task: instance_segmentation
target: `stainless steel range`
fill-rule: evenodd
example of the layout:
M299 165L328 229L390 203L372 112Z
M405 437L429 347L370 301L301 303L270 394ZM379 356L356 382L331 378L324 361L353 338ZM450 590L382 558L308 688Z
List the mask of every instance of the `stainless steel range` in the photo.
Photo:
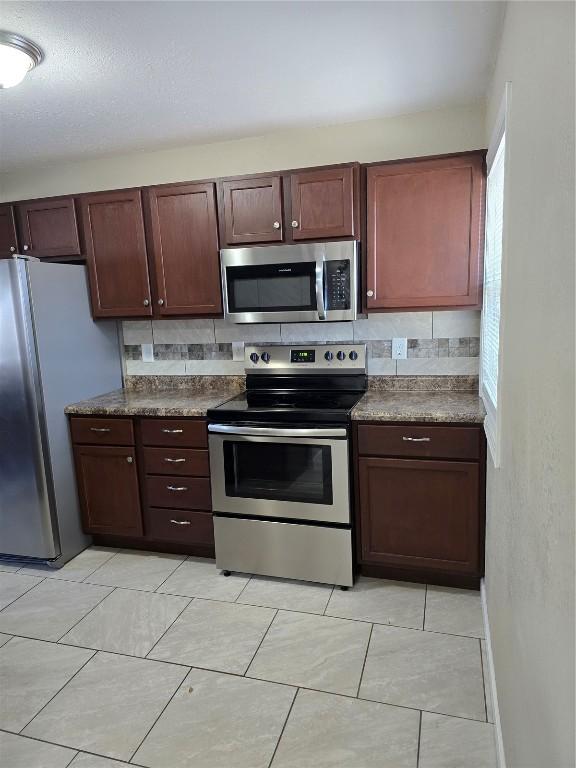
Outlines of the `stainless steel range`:
M364 345L331 344L253 347L246 348L247 391L208 412L212 495L217 566L225 572L239 571L347 586L353 585L352 552L350 461L350 412L366 390L366 354Z

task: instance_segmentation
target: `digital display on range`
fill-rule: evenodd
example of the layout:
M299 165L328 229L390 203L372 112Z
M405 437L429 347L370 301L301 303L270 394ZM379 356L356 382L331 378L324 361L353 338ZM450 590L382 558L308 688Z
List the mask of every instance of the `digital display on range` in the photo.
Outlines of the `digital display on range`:
M315 350L294 350L294 348L291 352L291 363L315 363Z

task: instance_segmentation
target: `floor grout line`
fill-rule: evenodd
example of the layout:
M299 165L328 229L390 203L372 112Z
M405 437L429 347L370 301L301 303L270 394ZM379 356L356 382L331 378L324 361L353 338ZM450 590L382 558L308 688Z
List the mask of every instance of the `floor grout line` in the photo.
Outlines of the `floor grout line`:
M422 627L422 631L427 631L425 630L426 612L427 602L428 584L425 585L424 603L423 616Z
M484 666L484 662L482 650L482 641L483 640L479 639L480 657L482 676L482 683L484 698L484 703L486 719L486 722L488 722L488 718L486 688L486 683Z
M417 745L417 749L416 768L419 768L420 760L421 737L422 721L423 713L424 712L420 711L419 716L418 738Z
M15 598L0 609L0 614L7 608L14 604L18 600L23 597L37 587L47 579L44 577L31 577L34 578L40 578L39 582L30 586L27 590ZM11 574L14 575L16 574Z
M18 733L0 727L0 733L4 733L33 742L55 746L73 751L75 753L65 768L68 768L77 757L84 754L109 760L113 762L115 761L120 763L123 761L119 758L112 758L108 755L105 755L101 753L93 752L83 748L71 747L70 746L54 742L39 737L26 734ZM145 768L147 767L134 763L130 763L136 768Z
M269 762L267 768L272 768L273 762L275 757L286 727L297 697L301 688L297 687L281 730L278 738L273 752Z
M329 596L323 611L321 615L326 616L326 611L327 611L335 589L335 585L333 585Z
M23 730L25 730L44 709L53 701L55 697L59 695L68 685L94 657L98 651L93 651L91 655L86 660L56 693L53 694L49 699L19 731L18 734L21 735ZM59 745L63 747L68 745ZM93 650L91 649L82 649L85 650Z
M276 609L274 614L267 627L254 653L243 674L244 677L247 677L247 673L256 656L262 645L274 621L278 615L280 609Z
M70 627L58 638L57 643L64 638L66 634L74 629L102 603L111 595L115 592L117 588L113 587L110 591L97 602L92 608ZM83 647L82 645L77 647Z
M366 663L369 651L370 644L372 636L374 626L372 623L370 630L367 644L361 671L360 675L357 689L356 698L359 698L360 691L363 677Z
M237 603L240 598L253 578L253 575L250 575L246 583L243 587L238 595L233 602Z
M131 763L136 754L165 711L178 692L192 670L190 667L186 672L183 678L178 684L170 697L140 742L127 761L129 763Z
M149 649L144 658L148 659L149 655L170 630L179 619L182 615L190 606L194 600L194 598L190 598L187 603L161 635L154 643L150 649Z

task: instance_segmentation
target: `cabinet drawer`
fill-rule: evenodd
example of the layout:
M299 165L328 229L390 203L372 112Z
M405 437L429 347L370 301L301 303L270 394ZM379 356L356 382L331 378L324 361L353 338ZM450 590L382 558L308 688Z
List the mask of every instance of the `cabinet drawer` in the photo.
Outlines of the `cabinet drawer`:
M211 513L203 512L183 512L179 510L149 508L146 514L146 536L151 539L211 547L214 547L213 521Z
M145 473L151 475L169 475L190 476L209 477L209 459L207 450L189 449L157 448L146 447L144 453Z
M476 459L480 456L480 429L472 427L444 427L409 425L404 426L358 425L358 450L360 455L435 458Z
M208 478L198 478L175 476L165 476L159 477L147 476L146 481L148 496L148 503L150 507L159 507L179 509L204 510L211 511L210 483Z
M126 446L135 444L132 419L90 418L74 417L71 420L71 433L73 442L78 444L105 445L111 445Z
M196 448L207 448L207 428L205 420L179 419L141 419L141 425L142 443L147 446L162 446Z

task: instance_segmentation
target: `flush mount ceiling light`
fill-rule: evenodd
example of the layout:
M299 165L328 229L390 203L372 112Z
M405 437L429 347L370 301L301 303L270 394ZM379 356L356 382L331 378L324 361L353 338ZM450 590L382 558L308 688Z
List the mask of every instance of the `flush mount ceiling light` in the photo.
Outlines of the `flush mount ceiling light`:
M10 88L20 83L29 71L39 64L43 58L42 50L28 39L16 34L0 31L0 89Z

